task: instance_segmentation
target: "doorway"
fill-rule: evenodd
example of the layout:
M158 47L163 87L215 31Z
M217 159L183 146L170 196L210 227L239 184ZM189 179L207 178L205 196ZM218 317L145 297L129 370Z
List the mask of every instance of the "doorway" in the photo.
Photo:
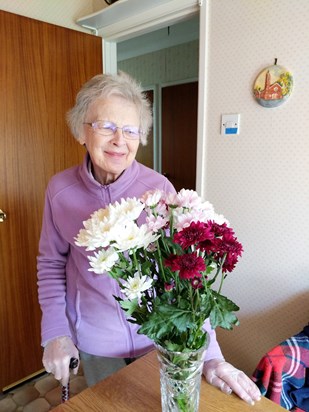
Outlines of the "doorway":
M177 191L181 190L182 188L196 190L196 161L197 139L197 117L198 95L198 82L192 82L162 88L162 172L172 183Z
M197 15L188 20L127 41L117 43L117 68L126 72L139 81L147 92L152 89L153 112L154 116L153 139L146 147L142 147L142 153L138 153L137 160L149 166L149 157L153 156L153 168L158 171L167 175L177 189L186 188L195 189L196 161L197 131L198 81L199 45L199 20ZM179 119L176 118L180 112L186 114L193 126L190 131L190 146L186 140L180 144L180 136L176 142L173 130L178 130ZM183 94L191 88L194 83L194 95L189 95L184 98ZM189 163L188 168L178 167L176 163ZM177 152L177 156L172 155Z

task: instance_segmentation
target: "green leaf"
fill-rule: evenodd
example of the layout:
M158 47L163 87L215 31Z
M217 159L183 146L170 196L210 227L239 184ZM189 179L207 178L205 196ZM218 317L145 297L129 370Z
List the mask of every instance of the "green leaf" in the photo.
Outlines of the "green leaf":
M137 310L138 306L138 299L136 298L132 300L125 300L117 299L119 302L122 309L126 311L126 313L128 316L132 316L135 311Z
M177 308L171 305L162 305L162 306L158 308L159 312L168 320L175 326L179 333L186 331L189 328L194 328L194 323L192 313L190 311Z
M234 325L238 325L239 322L236 316L233 312L238 311L239 307L233 302L229 299L213 291L212 293L213 297L213 306L210 315L210 322L213 328L219 327L230 330L232 329Z
M161 340L163 336L171 334L173 329L169 322L168 322L157 313L152 313L152 314L147 321L145 321L141 327L138 332L147 336L151 339L155 341Z

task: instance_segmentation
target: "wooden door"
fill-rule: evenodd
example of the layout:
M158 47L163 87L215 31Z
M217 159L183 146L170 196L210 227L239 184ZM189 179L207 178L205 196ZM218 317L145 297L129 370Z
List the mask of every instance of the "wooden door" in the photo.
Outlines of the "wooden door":
M196 161L197 139L197 119L198 97L198 82L193 82L184 84L170 86L162 88L162 173L166 175L178 191L183 188L196 190Z
M70 134L65 119L65 114L74 103L76 94L83 83L94 75L102 72L102 42L101 38L5 12L0 12L0 207L8 216L0 225L0 269L1 275L0 298L0 388L6 389L17 382L42 369L42 349L40 345L40 323L41 315L37 297L36 260L41 224L45 188L50 177L57 172L81 161L84 150Z

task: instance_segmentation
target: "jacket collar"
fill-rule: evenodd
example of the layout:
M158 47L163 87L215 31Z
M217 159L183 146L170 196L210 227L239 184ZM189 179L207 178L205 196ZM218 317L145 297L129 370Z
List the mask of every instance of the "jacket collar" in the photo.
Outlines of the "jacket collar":
M96 181L91 172L90 164L91 164L89 153L87 153L84 158L83 162L80 166L79 175L84 184L91 193L98 195L102 190L106 189L110 191L112 197L117 197L127 189L134 182L138 175L139 169L138 163L135 159L130 166L126 169L123 172L116 181L107 185L103 185L97 181Z

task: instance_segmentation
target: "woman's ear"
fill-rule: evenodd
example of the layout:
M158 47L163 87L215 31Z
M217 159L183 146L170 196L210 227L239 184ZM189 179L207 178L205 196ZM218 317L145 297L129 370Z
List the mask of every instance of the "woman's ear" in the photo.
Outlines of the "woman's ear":
M81 136L78 140L78 141L80 144L85 146L86 145L85 141L86 141L84 136Z

